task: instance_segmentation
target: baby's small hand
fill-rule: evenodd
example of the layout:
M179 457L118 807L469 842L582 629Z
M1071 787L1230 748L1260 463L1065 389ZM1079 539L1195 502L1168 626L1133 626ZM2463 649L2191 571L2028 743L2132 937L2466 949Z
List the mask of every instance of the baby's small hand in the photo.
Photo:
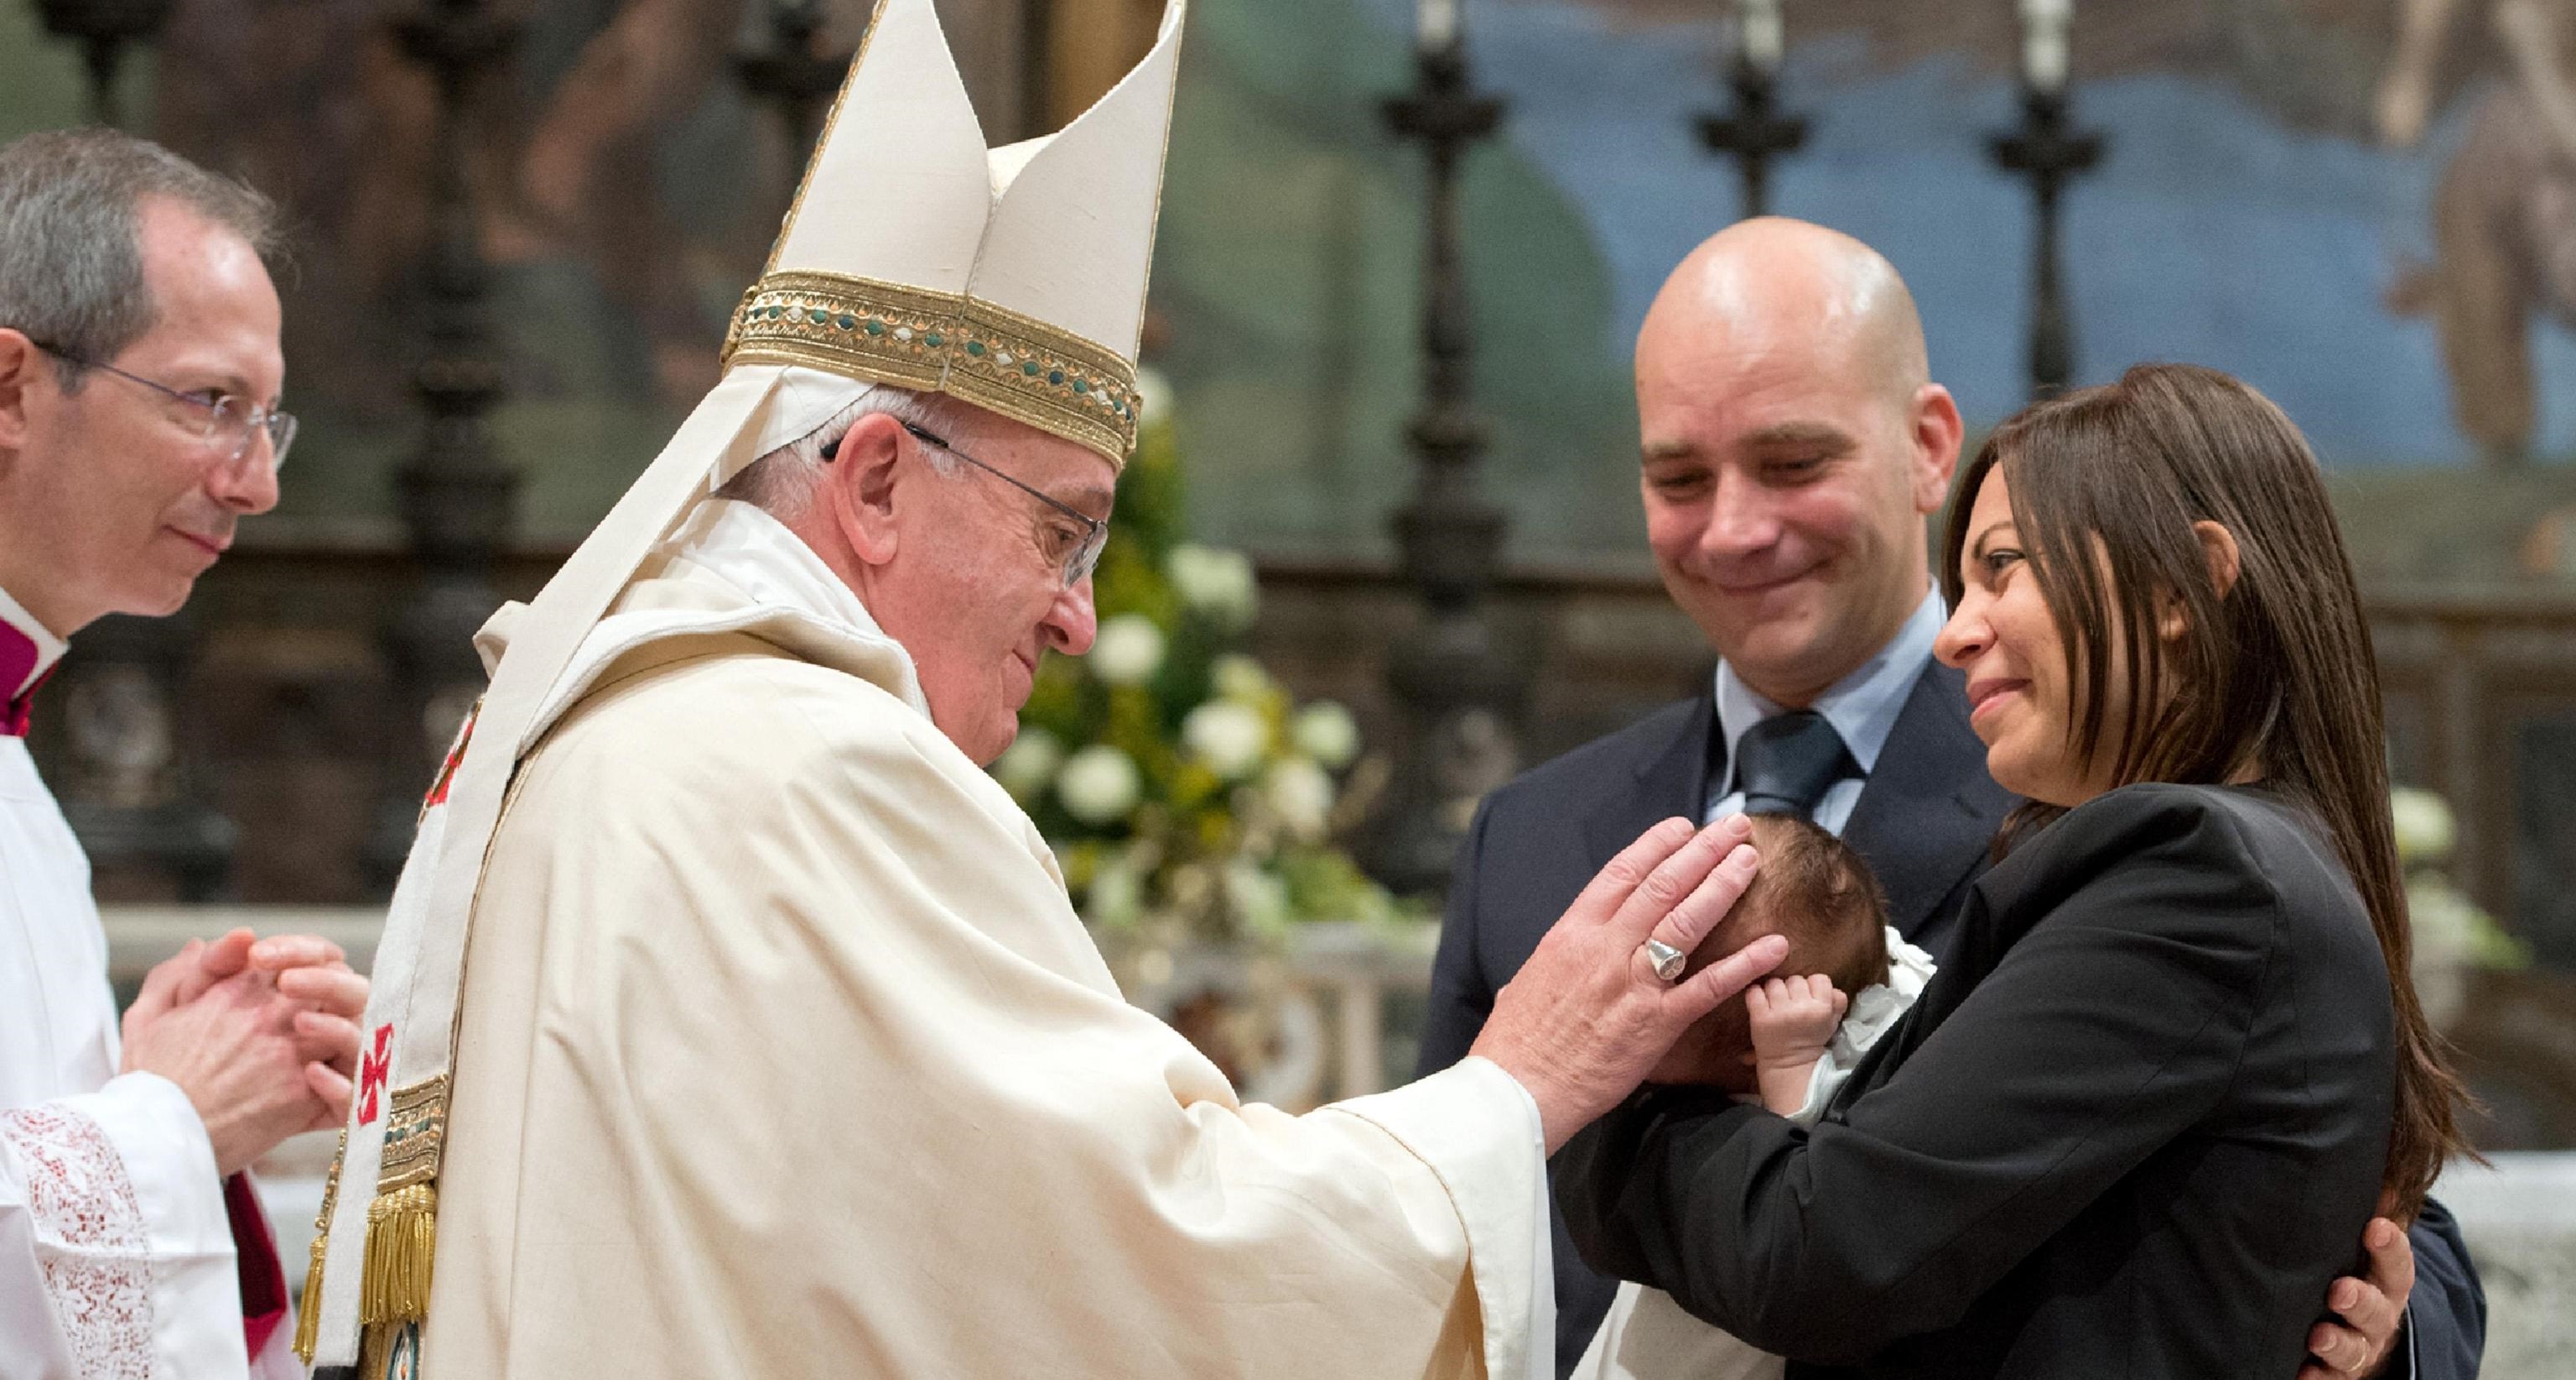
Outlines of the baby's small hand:
M1769 979L1746 990L1751 1042L1757 1068L1779 1068L1812 1063L1823 1054L1847 1009L1849 999L1823 975Z

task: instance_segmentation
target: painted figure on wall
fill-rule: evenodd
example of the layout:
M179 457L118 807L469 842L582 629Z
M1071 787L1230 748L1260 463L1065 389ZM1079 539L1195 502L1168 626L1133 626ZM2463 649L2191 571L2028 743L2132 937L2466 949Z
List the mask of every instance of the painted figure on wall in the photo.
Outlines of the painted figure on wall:
M2200 360L2245 375L2308 423L2324 458L2379 500L2379 477L2465 478L2478 466L2576 452L2576 410L2544 406L2576 354L2576 0L2207 0L2190 6L2078 4L2069 48L2081 119L2112 136L2113 155L2067 202L2067 275L2082 373L2147 358ZM1366 556L1410 476L1401 430L1417 399L1418 159L1383 130L1376 102L1409 83L1413 0L1206 0L1184 68L1157 308L1171 326L1166 368L1188 403L1205 535L1281 555ZM653 443L667 407L700 391L706 351L791 193L784 123L738 79L737 55L764 47L780 0L493 0L525 21L519 46L481 88L472 139L486 253L498 277L515 388L496 425L530 467L526 530L575 531L618 491L617 458ZM1473 6L1465 24L1478 84L1511 102L1502 136L1469 159L1462 190L1492 484L1513 515L1517 558L1582 565L1634 546L1624 499L1625 351L1661 270L1735 208L1734 170L1692 134L1698 116L1722 105L1732 6L1707 0L1525 0ZM411 442L412 269L425 242L432 91L389 34L407 0L180 0L161 51L150 128L185 153L270 186L303 222L287 337L322 409L311 435L351 463L289 504L298 516L381 515L394 456ZM1934 340L1972 422L1999 418L2024 396L2027 189L1992 168L1985 141L2014 118L2016 7L1983 1L1801 0L1788 11L1781 99L1813 120L1808 146L1772 169L1775 206L1881 243L1925 294ZM1136 0L939 0L989 128L1011 129L1040 76L1076 90L1074 49L1112 30ZM2523 552L2535 529L2427 543L2410 489L2383 504L2399 516L2357 544L2373 578L2457 578L2562 569ZM853 45L869 0L804 0L823 11L825 48ZM2557 465L2533 464L2527 514L2558 511Z
M701 300L711 268L739 281L758 268L759 244L783 207L793 157L747 120L723 158L733 176L672 178L673 162L692 162L686 139L713 93L728 87L746 0L627 0L602 14L528 12L514 54L485 70L471 138L486 255L503 266L550 262L578 265L606 306L640 342L640 390L663 402L695 396L712 378L699 361L719 334L725 303ZM400 375L381 366L409 342L367 326L410 291L409 275L428 245L430 161L436 107L428 76L401 56L389 23L398 8L376 0L341 0L284 11L249 0L187 0L172 17L169 51L238 56L238 60L162 64L154 125L190 153L255 174L306 218L303 304L326 357L351 362L349 380L325 379L323 392L364 398Z
M2433 206L2436 260L2401 279L2391 305L2430 315L2439 327L2457 423L2491 465L2523 464L2531 450L2538 402L2529 329L2535 313L2576 325L2576 5L2564 0L2500 0L2478 7L2461 0L2398 0L2399 40L2378 98L2378 132L2392 147L2412 147L2423 135L2448 50L2469 40L2460 30L2464 10L2482 11L2511 79L2477 94L2465 135L2445 168Z

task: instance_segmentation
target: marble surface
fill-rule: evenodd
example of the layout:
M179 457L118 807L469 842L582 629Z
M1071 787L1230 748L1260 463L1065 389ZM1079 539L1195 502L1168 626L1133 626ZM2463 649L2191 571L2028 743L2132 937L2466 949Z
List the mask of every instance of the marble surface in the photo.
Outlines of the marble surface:
M2576 1372L2576 1152L2497 1154L2491 1167L2459 1162L2446 1172L2434 1192L2460 1219L2489 1302L2488 1335L2481 1380L2560 1380Z

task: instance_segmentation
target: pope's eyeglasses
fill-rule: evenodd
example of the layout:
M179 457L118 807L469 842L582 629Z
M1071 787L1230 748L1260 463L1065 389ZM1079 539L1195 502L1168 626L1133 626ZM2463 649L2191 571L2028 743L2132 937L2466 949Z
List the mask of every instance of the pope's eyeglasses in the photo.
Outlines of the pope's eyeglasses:
M185 392L106 363L83 358L31 337L29 342L39 350L77 368L98 370L151 390L187 406L204 419L199 439L227 465L238 465L248 453L254 435L264 430L270 442L269 468L272 475L281 469L297 430L297 419L290 413L243 400L215 390Z
M921 443L937 449L1024 491L1050 508L1081 525L1079 537L1050 526L1050 542L1064 549L1048 552L1051 558L1060 561L1064 587L1069 589L1091 575L1105 545L1109 523L1083 513L1012 476L953 447L946 440L914 424L898 420L906 432Z

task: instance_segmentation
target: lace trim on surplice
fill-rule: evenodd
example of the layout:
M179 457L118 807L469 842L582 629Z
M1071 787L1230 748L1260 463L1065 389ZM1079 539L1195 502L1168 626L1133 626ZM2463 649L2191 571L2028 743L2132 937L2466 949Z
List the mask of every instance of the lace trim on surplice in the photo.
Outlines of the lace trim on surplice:
M98 1125L87 1116L55 1105L0 1112L0 1132L26 1167L26 1191L38 1238L38 1252L48 1294L82 1380L149 1380L153 1370L148 1237L142 1211L120 1155Z

